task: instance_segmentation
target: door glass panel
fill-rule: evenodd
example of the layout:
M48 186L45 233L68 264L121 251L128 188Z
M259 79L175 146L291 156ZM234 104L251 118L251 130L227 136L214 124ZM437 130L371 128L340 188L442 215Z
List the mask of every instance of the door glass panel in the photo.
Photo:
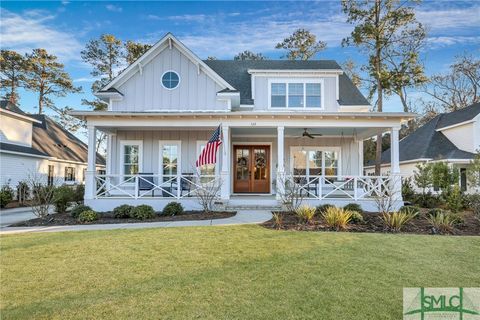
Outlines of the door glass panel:
M253 167L254 173L254 179L257 180L266 180L267 178L267 161L266 150L264 149L254 149L254 169Z
M249 180L249 149L237 149L236 152L236 176L237 180Z
M163 161L163 171L164 181L170 180L173 176L177 175L178 161L178 146L176 145L163 145L162 155Z
M329 176L330 175L337 175L338 173L338 153L333 151L325 151L325 175Z

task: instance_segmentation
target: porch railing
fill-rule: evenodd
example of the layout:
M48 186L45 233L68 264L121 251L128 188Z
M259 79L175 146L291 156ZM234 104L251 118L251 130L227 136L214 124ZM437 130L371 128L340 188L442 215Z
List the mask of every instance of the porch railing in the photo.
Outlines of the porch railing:
M305 199L350 199L355 200L379 197L385 197L394 190L395 192L396 183L400 181L401 186L400 176L340 176L302 175L287 175L285 180L286 182L295 184L297 192Z
M95 174L95 198L130 198L134 199L143 198L167 198L178 199L196 197L201 193L219 191L220 177L213 175L187 175L183 174L179 175L140 174L133 175L104 174Z

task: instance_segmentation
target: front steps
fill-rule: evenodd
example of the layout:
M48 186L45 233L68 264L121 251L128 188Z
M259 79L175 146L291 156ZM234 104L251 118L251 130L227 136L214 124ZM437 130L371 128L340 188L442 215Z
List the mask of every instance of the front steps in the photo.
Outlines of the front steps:
M281 202L277 200L274 196L232 196L228 201L223 203L219 203L219 206L228 211L256 210L273 211L278 211L282 210Z

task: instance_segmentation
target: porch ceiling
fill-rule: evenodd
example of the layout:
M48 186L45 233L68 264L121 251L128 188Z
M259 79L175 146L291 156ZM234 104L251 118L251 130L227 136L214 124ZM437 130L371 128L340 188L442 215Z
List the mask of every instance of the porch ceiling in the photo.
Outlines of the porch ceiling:
M364 137L370 135L374 135L378 132L384 132L386 128L362 128L340 127L310 127L306 130L311 134L320 134L325 137L330 136L353 136ZM232 136L277 136L277 128L231 128ZM285 137L301 137L304 131L304 128L293 128L285 127Z

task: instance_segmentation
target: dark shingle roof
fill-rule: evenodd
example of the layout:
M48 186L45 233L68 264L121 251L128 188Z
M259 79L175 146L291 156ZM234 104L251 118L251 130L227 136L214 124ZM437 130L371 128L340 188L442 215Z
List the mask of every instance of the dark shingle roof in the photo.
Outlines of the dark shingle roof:
M480 113L480 103L476 103L464 108L447 114L443 114L436 128L438 129L442 128L467 121L472 119Z
M445 127L443 117L449 117L452 113L447 114L442 114L438 115L427 123L410 134L399 142L399 161L406 161L420 159L432 159L436 160L451 159L473 159L474 154L466 151L461 150L454 145L441 131L436 130L442 127ZM390 163L390 149L388 149L382 153L382 163ZM374 162L370 161L367 165L374 165ZM480 104L476 107L480 109ZM462 120L462 122L467 120Z
M316 60L302 61L280 60L204 60L204 62L225 80L240 92L241 104L253 104L251 89L251 78L248 69L273 70L314 70L318 69L327 70L340 70L341 68L335 60ZM368 101L363 96L355 85L354 85L346 75L341 75L339 80L340 86L340 99L339 103L343 105L369 105Z
M0 141L0 150L4 150L6 151L22 153L40 156L48 157L48 154L46 154L31 147L17 145L6 143L1 143Z
M24 112L14 104L11 102L7 100L1 100L0 103L0 108L14 112L23 116L30 116Z
M42 123L34 123L33 127L32 142L32 146L33 148L56 158L64 160L82 162L87 162L88 154L88 149L87 145L70 132L66 130L50 118L44 115L31 115ZM97 154L96 164L105 165L105 160L101 155Z

